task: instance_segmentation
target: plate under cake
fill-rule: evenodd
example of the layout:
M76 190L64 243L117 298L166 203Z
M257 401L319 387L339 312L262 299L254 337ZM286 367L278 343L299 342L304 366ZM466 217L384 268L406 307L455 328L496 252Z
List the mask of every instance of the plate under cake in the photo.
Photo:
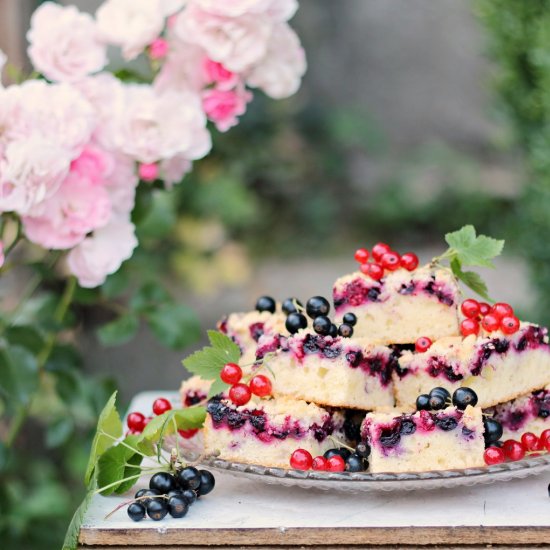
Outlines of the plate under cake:
M356 272L340 278L335 282L333 289L333 299L337 323L341 322L345 313L352 312L357 316L357 323L354 329L354 337L385 344L412 344L420 337L428 337L433 341L443 337L459 335L458 305L460 293L457 281L449 270L429 266L425 266L411 271L404 269L388 272L379 282L360 272Z
M393 373L397 405L404 410L413 409L418 395L427 393L436 386L444 387L451 393L460 386L467 386L473 389L479 397L479 406L486 408L506 402L550 384L550 349L547 329L530 323L521 323L519 330L510 336L498 331L479 336L471 335L463 339L459 337L450 337L437 341L424 353L403 352Z
M394 406L392 371L397 359L397 352L387 346L362 343L351 338L325 336L317 334L310 330L301 330L296 334L289 337L262 337L259 344L259 358L263 357L267 351L273 351L272 355L266 356L265 363L274 374L271 378L273 387L273 395L303 400L326 406L352 408L364 410L375 410ZM263 374L269 375L267 369Z
M303 401L278 398L269 400L256 399L243 406L236 406L228 400L214 399L210 401L207 408L208 412L204 428L205 452L224 460L242 463L259 464L271 467L290 468L289 460L292 452L298 448L306 449L314 456L321 455L329 449L334 447L334 442L328 437L332 435L342 441L346 441L344 433L344 417L342 413L327 410L314 404Z
M493 416L503 426L503 440L510 439L519 439L523 433L528 432L534 433L538 435L545 430L550 428L550 383L545 388L528 394L506 403L495 406L492 410Z
M239 362L242 367L253 363L255 359L258 340L264 335L282 334L284 335L289 334L285 327L286 316L282 312L278 310L273 313L266 311L260 312L255 310L250 312L240 313L232 313L220 320L217 325L218 330L230 337L239 347L241 351L241 358Z
M369 460L371 473L388 472L421 472L435 470L461 469L484 466L484 430L481 408L468 406L464 411L451 407L435 412L422 410L415 413L368 413L361 428L362 439L370 445L371 449Z

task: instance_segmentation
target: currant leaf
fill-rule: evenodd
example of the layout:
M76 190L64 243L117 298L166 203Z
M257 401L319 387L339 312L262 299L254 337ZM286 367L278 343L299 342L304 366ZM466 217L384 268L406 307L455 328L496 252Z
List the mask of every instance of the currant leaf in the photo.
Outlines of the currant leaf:
M467 286L486 300L491 301L488 295L488 289L486 284L478 274L472 271L463 271L460 262L456 257L451 262L451 269L454 275Z
M501 254L504 244L504 240L499 240L483 235L476 236L475 228L471 225L467 225L457 231L445 235L445 239L461 264L462 265L471 266L494 267L492 259Z

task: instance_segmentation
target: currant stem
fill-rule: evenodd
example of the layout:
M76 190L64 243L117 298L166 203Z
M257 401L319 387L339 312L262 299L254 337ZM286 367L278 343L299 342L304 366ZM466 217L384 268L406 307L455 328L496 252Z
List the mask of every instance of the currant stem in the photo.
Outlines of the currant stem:
M340 447L346 448L347 449L351 451L352 453L355 452L355 449L340 441L338 439L331 435L329 435L328 438L334 443Z

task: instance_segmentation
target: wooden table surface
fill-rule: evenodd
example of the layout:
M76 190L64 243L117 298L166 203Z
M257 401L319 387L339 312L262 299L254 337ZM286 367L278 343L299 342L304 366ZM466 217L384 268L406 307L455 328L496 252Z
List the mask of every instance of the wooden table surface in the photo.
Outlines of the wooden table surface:
M80 535L81 548L107 549L117 546L129 549L158 548L170 549L225 546L265 548L310 546L315 548L390 545L404 546L439 545L446 548L467 545L550 545L550 499L548 493L550 473L524 479L485 485L425 491L366 493L354 494L269 485L233 477L229 473L215 472L217 486L213 492L194 504L184 519L166 518L158 523L147 519L134 524L123 508L105 521L104 516L126 497L95 497L84 520ZM153 398L167 393L147 392L136 397L129 409L148 411Z

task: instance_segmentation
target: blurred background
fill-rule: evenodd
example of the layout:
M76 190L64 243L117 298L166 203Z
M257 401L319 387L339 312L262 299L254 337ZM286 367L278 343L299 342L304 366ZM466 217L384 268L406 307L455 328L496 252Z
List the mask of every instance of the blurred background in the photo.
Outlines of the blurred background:
M184 304L188 328L183 335L175 330L168 314L155 324L143 323L136 334L95 330L114 313L90 302L88 293L81 292L76 338L83 353L83 371L108 376L118 388L125 403L140 390L176 390L185 376L181 357L203 344L203 335L225 312L251 310L259 294L269 294L280 300L292 295L305 299L314 294L329 295L335 278L354 269L353 251L382 239L402 252L414 250L426 261L445 248L443 234L471 222L479 231L507 241L505 255L497 261L498 272L484 272L492 298L511 302L524 316L549 321L550 291L545 285L550 253L546 241L548 193L546 158L546 74L550 75L547 41L547 0L519 3L504 0L467 2L451 0L302 0L293 24L301 39L310 65L301 89L292 99L274 102L257 93L241 123L228 134L215 133L212 155L196 163L193 172L169 193L164 192L138 207L143 218L136 256L108 281L107 292L125 308L125 288L139 288L131 299L144 302L167 299L156 286L160 280L179 303ZM0 46L14 65L25 66L25 34L35 2L28 0L0 0ZM94 11L99 1L73 2L82 9ZM2 282L3 293L18 287L16 278ZM88 450L85 446L73 465L75 473Z

